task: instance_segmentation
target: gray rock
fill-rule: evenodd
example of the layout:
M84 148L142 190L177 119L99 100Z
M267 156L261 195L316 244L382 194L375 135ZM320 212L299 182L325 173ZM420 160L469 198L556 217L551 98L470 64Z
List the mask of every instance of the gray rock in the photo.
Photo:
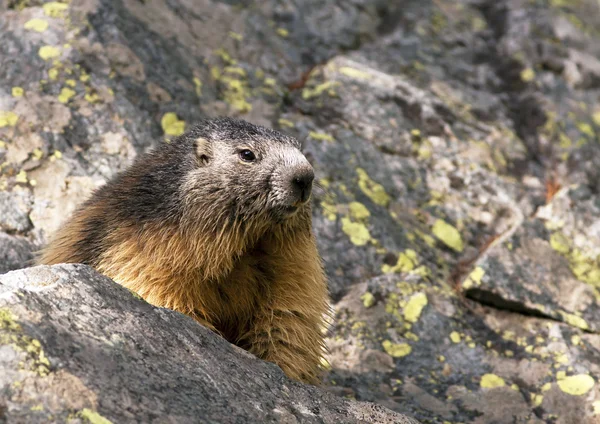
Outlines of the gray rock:
M61 265L51 267L42 266L11 272L0 277L0 416L3 421L32 423L63 422L86 417L92 422L156 422L256 423L277 422L319 423L360 422L418 424L414 420L377 405L342 399L315 387L288 380L277 366L260 360L226 341L182 314L152 306L85 265Z
M35 245L23 237L10 235L0 232L0 274L14 270L30 266L33 260L33 252L35 249Z
M29 191L15 192L0 192L0 230L15 232L24 232L32 228L32 225L28 215L31 208L31 196Z

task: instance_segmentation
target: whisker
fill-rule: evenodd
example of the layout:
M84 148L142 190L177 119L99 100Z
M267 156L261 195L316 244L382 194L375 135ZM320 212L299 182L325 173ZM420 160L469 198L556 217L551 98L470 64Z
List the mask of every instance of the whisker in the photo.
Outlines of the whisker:
M315 194L319 194L327 196L332 194L332 193L329 189L325 187L320 183L316 181L312 183L314 188Z

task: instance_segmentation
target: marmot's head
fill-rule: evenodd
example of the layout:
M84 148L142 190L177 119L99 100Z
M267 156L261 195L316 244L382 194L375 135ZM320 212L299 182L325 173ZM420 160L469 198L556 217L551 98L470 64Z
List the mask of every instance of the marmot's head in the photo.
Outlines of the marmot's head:
M314 176L312 167L300 150L300 143L295 139L273 130L230 118L217 118L200 123L180 138L172 141L186 152L186 165L180 192L184 200L184 207L205 220L218 217L230 220L250 220L254 219L284 221L293 216L300 210L309 210L309 202Z

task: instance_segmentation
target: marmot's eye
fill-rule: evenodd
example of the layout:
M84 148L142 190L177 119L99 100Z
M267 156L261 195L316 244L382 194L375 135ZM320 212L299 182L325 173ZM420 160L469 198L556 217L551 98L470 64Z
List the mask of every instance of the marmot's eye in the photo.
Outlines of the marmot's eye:
M239 152L239 156L243 161L250 162L254 161L256 158L255 154L250 150L244 149L246 150L242 150Z

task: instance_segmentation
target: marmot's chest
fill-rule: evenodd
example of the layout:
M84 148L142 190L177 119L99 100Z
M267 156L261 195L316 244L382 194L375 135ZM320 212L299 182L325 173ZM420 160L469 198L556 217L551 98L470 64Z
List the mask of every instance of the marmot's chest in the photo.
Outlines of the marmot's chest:
M227 336L235 337L235 334L226 334L232 331L237 333L245 327L250 326L256 312L268 305L271 286L275 283L269 269L269 261L263 255L253 252L244 255L236 262L232 271L220 281L211 286L212 292L209 297L213 300L210 308L216 318L215 326Z

